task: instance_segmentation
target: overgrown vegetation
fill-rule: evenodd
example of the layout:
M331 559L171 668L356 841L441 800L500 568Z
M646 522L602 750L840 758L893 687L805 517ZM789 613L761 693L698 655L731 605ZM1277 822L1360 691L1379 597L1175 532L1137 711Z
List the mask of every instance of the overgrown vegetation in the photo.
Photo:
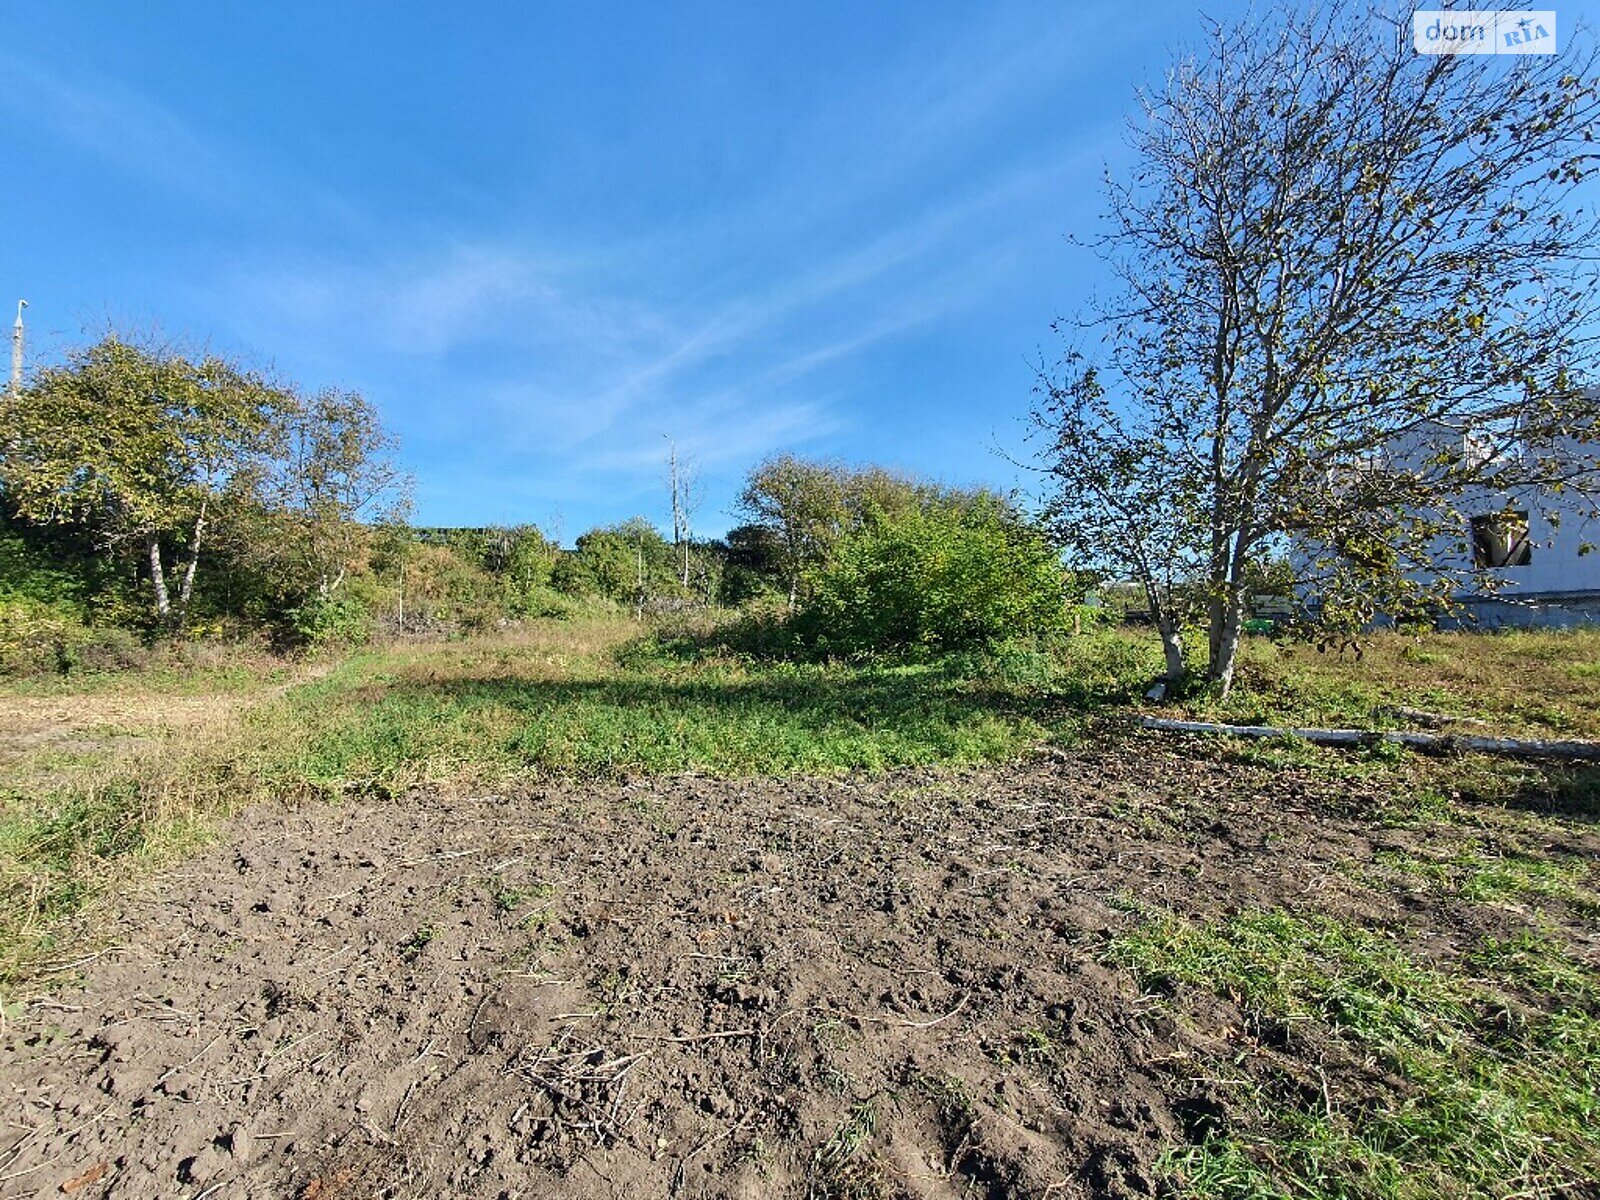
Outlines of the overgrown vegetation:
M624 610L636 617L787 600L763 651L773 657L887 659L1055 637L1064 628L1069 579L1052 544L1013 502L987 490L950 488L880 468L774 458L751 471L740 506L752 520L718 541L691 537L692 469L672 451L672 541L643 517L584 532L567 552L533 525L480 529L412 527L407 521L407 482L394 465L395 442L362 396L329 388L313 395L222 358L113 334L46 367L4 401L5 424L14 431L0 451L0 675L60 674L138 664L157 642L256 639L282 648L362 646L374 637L470 634L545 616Z
M1062 635L1066 628L1065 579L1057 551L1013 510L992 497L978 497L964 504L927 504L893 517L875 514L841 539L830 559L816 572L811 595L801 613L801 636L821 651L857 656L909 650L938 651L991 648L1023 638L1046 640Z
M1418 712L1456 732L1568 738L1600 738L1600 691L1590 673L1600 656L1600 629L1521 631L1498 633L1376 634L1364 641L1362 658L1321 651L1308 642L1276 643L1266 638L1246 638L1239 653L1238 688L1224 700L1202 688L1180 705L1190 714L1232 722L1383 728L1414 727Z

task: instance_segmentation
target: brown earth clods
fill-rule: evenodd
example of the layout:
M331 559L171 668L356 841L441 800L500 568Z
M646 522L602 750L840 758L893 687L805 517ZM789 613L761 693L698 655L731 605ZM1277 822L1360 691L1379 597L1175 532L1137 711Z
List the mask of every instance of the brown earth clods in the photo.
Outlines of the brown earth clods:
M968 772L906 772L842 780L730 781L692 777L536 788L516 796L470 799L430 796L245 812L212 847L121 904L103 954L75 967L80 981L33 1001L0 1038L0 1197L657 1197L1114 1197L1152 1194L1159 1155L1193 1135L1209 1109L1171 1064L1230 1052L1242 1035L1240 1010L1223 1000L1195 999L1180 1021L1103 958L1108 938L1131 925L1129 900L1205 915L1257 904L1303 904L1366 920L1421 922L1434 942L1454 935L1419 899L1366 888L1350 866L1427 833L1384 830L1306 798L1333 789L1354 814L1366 785L1188 757L1179 745L1143 744Z

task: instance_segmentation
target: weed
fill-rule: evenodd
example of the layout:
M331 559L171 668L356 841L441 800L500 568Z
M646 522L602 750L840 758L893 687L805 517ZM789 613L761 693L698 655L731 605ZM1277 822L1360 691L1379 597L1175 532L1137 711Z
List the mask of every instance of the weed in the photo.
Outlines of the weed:
M1040 1028L1025 1028L1017 1032L1012 1036L1009 1049L1009 1058L1015 1063L1035 1065L1048 1061L1053 1055L1054 1044L1049 1032Z
M1595 1156L1591 1130L1600 1113L1600 1021L1593 974L1567 959L1548 940L1485 944L1464 966L1494 965L1535 990L1541 1001L1532 1010L1477 980L1412 961L1393 940L1325 917L1302 917L1279 910L1248 910L1233 917L1200 925L1156 911L1134 932L1113 940L1108 956L1162 992L1197 985L1236 1000L1258 1028L1274 1028L1304 1052L1313 1041L1330 1066L1348 1063L1348 1074L1321 1077L1321 1094L1309 1104L1287 1058L1269 1056L1254 1079L1232 1083L1232 1100L1247 1118L1171 1156L1167 1165L1181 1191L1198 1196L1338 1195L1354 1198L1553 1194L1591 1177ZM1373 1105L1357 1089L1369 1055L1406 1080L1404 1102Z
M497 912L503 915L510 915L523 905L530 897L530 893L523 890L505 885L502 881L495 879L490 885L490 897Z
M1587 886L1591 875L1588 863L1576 857L1543 858L1517 854L1491 854L1482 848L1467 847L1446 858L1425 858L1402 852L1380 851L1373 855L1374 863L1414 879L1429 891L1481 903L1515 903L1529 896L1562 900L1583 914L1600 912L1600 895Z
M402 960L408 963L416 962L428 945L434 941L438 932L436 925L430 922L422 925L408 938L397 946L397 951Z
M886 1200L897 1195L878 1156L866 1151L877 1126L877 1113L870 1100L857 1100L851 1106L845 1118L815 1154L809 1195L814 1200Z

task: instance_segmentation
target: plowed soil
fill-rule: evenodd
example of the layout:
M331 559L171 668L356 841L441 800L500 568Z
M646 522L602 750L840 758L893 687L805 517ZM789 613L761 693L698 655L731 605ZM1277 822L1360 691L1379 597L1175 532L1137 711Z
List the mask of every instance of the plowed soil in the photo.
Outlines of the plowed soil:
M1178 744L1148 743L968 772L916 772L837 780L727 781L692 777L536 787L515 795L469 798L429 795L296 808L258 807L229 822L218 842L119 904L93 960L59 966L68 982L11 1017L0 1053L0 1196L165 1197L1107 1197L1151 1194L1159 1155L1194 1133L1201 1106L1170 1068L1182 1058L1232 1053L1243 1021L1227 1001L1194 1000L1180 1023L1103 957L1107 939L1130 924L1129 899L1200 914L1313 899L1320 912L1413 925L1435 942L1457 936L1444 915L1361 884L1352 869L1381 848L1447 834L1379 829L1359 814L1380 786L1211 760ZM1577 849L1600 851L1600 839L1579 830Z

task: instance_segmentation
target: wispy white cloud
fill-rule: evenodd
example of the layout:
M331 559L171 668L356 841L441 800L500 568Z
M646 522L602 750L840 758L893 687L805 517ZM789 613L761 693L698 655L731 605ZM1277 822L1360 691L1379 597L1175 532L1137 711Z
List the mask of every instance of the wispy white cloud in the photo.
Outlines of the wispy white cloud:
M76 71L72 76L50 70L10 52L0 51L0 107L15 130L34 129L78 146L122 174L189 193L217 199L234 191L236 169L173 111L117 81Z
M274 178L264 165L200 136L175 113L115 81L44 71L1 54L0 112L41 124L123 173L229 207L259 195L293 193L355 236L318 246L279 234L190 284L192 302L257 349L285 348L297 366L369 391L403 430L434 452L487 461L522 455L582 491L581 479L644 480L659 472L662 433L670 433L709 469L732 468L774 447L824 439L850 426L851 374L870 354L986 300L1016 266L1009 248L1041 211L1041 199L1084 173L1085 157L1036 143L1007 158L990 144L990 133L1011 112L1036 101L1075 57L1071 21L1030 29L1036 10L985 10L938 45L909 44L899 63L818 96L811 112L789 129L769 175L670 228L618 229L571 244L522 228L472 229L359 206L304 179Z

